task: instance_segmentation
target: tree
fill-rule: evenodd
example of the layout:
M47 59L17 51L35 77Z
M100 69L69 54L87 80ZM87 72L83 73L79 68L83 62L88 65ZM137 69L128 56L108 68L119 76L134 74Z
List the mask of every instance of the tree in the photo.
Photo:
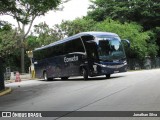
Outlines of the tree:
M13 2L13 4L11 6L7 4L3 4L5 3L1 1L3 8L6 6L6 10L2 9L3 13L9 15L14 17L12 18L15 18L18 24L19 38L21 45L21 71L24 72L24 41L29 33L32 26L33 22L34 21L36 17L43 15L49 11L50 10L58 10L58 6L66 1L56 0L16 0L11 2ZM25 32L26 27L27 25L29 26L27 31ZM6 2L8 3L9 0ZM15 8L17 9L12 9Z
M92 3L94 3L90 6L90 10L87 17L88 18L94 19L96 21L103 21L107 18L110 18L114 20L118 20L122 23L129 22L135 22L141 25L142 26L144 31L148 31L149 30L154 32L155 33L153 37L151 34L149 42L155 44L155 40L156 42L156 43L159 47L160 48L159 28L160 26L160 4L159 0L92 0ZM157 50L157 47L153 48L153 47L151 44L152 48L150 49L153 49ZM159 57L160 55L160 50L159 48Z
M152 35L153 37L154 35L155 34L151 31L143 32L143 27L135 23L126 23L128 22L123 23L111 19L107 19L103 21L99 22L94 21L91 19L81 18L83 19L78 18L78 19L71 21L65 21L60 25L61 29L61 31L64 31L67 36L70 36L76 34L80 32L89 31L102 31L107 32L105 31L117 33L122 39L129 39L131 43L131 48L126 50L127 52L127 56L130 57L135 58L142 59L146 56L151 56L156 57L158 48L154 40L150 41Z
M0 0L0 15L2 15L13 11L17 11L18 13L18 10L15 5L17 3L13 0Z
M114 20L120 20L121 22L132 21L136 22L142 25L145 29L146 30L148 30L155 27L160 25L160 2L157 0L92 0L92 4L93 3L90 7L91 12L90 10L87 15L97 21L102 21L106 19L106 18L110 18Z
M20 45L18 41L19 37L18 38L17 30L12 28L10 24L4 23L5 24L0 27L0 55L3 59L4 60L3 65L5 67L10 67L11 69L15 71L18 70L19 72L20 64L19 66L20 60L20 49L19 51Z
M39 24L34 26L34 32L37 36L38 34L37 40L39 43L39 47L43 45L46 45L56 41L62 39L62 36L60 36L59 32L55 27L51 28L44 22L43 22Z
M26 49L29 51L31 51L35 49L36 48L40 47L39 42L37 39L39 38L37 36L29 35L26 39L26 45L27 45Z
M90 31L94 31L93 27L96 23L96 21L91 20L93 19L88 19L78 18L72 21L63 21L59 27L60 30L64 32L63 33L67 36L70 36L81 32Z
M13 28L9 25L8 24L4 25L4 26L0 28L0 56L5 56L12 53L13 52L16 47L17 49L17 40L18 38L17 31L12 29Z
M160 26L158 26L153 29L154 34L153 39L157 39L156 42L159 47L158 56L160 56Z

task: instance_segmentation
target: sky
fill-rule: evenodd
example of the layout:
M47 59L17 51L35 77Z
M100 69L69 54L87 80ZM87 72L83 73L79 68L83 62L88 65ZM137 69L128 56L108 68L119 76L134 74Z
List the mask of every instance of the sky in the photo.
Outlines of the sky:
M44 16L37 17L34 22L33 25L35 25L41 22L45 22L44 21L51 27L56 24L60 24L62 20L73 20L78 17L81 17L87 15L87 10L89 6L90 3L89 0L70 0L70 1L64 4L64 7L63 11L59 11L55 12L54 11L50 11ZM17 27L17 23L16 22L13 18L9 16L3 15L4 16L0 16L0 20L4 20L10 22L8 23L12 23L15 27Z

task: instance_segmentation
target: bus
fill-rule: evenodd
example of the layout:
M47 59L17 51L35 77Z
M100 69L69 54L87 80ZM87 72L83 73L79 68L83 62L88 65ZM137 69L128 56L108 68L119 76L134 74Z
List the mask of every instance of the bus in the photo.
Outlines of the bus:
M110 78L110 75L115 73L126 72L127 70L127 64L126 57L122 41L118 35L114 33L108 32L83 32L72 36L52 43L48 45L37 48L33 51L33 62L35 70L35 74L37 78L44 78L44 80L50 80L54 78L61 78L62 80L66 80L70 77L75 76L82 76L86 80L90 77L104 75L107 77L105 78ZM129 40L125 40L128 44L129 44Z

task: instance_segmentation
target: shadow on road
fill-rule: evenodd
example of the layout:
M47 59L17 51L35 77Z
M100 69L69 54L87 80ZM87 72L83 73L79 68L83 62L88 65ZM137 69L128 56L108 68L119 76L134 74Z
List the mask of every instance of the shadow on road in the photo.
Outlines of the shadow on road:
M82 78L72 78L72 77L67 80L62 80L59 78L55 78L51 80L46 81L44 80L39 80L42 81L46 82L59 81L92 81L103 80L114 80L118 78L125 77L123 76L113 76L112 78L112 76L108 79L107 78L102 76L103 77L91 77L86 80L85 80Z

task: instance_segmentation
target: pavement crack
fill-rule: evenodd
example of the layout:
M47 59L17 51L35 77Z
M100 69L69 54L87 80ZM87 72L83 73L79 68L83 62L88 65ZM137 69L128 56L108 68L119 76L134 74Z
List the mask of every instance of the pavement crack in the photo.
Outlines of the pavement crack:
M106 96L96 100L88 104L77 109L74 111L77 111L90 105L100 101L106 98L118 93L125 90L131 86L129 86L127 87L112 93Z
M104 99L111 96L123 91L129 88L131 86L128 86L124 88L110 94L106 96L96 100L88 104L76 109L72 111L70 111L67 113L61 116L56 118L55 120L60 119L58 118L64 117L75 112L80 110L81 109L91 105Z

